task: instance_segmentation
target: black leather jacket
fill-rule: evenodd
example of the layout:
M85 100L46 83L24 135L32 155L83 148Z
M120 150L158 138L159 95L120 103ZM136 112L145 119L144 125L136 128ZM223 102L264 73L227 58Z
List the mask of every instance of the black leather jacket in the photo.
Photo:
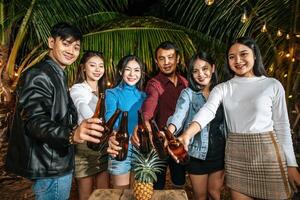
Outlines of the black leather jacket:
M12 124L9 128L9 143L7 155L6 166L7 170L30 179L34 179L44 177L51 177L60 176L72 172L74 165L74 146L69 144L69 136L73 127L76 125L77 119L76 109L69 95L68 90L66 77L62 68L53 61L48 56L45 60L34 66L23 73L19 81L16 93L16 105L14 115L12 120Z

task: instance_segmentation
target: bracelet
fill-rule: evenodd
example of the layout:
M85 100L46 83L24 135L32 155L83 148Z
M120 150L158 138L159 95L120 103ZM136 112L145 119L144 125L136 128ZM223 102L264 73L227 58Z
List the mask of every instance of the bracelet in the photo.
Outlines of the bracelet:
M74 126L69 136L69 144L72 144L70 145L75 144L74 137L75 132L78 126L77 124L76 126Z
M75 132L73 129L69 136L69 144L72 144L70 145L75 144L74 137L74 132Z

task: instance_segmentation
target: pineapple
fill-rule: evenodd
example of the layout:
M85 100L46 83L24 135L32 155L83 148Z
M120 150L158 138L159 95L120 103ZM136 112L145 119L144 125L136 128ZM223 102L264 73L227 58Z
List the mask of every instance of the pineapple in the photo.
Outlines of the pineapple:
M133 170L135 174L134 176L135 180L134 182L133 189L134 196L136 200L150 200L153 194L153 182L157 181L156 172L161 172L163 167L166 165L166 162L159 159L158 155L154 149L153 149L146 155L142 154L138 149L133 148L134 157L133 162Z

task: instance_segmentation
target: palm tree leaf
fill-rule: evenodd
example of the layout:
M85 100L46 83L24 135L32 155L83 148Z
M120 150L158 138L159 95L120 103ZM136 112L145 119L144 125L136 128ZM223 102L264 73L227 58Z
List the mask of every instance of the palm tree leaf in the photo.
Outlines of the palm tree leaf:
M150 76L156 72L157 70L153 61L155 48L162 42L167 40L176 41L176 43L182 51L181 56L180 70L185 72L185 59L190 57L195 52L195 48L191 40L184 30L184 28L168 22L152 17L130 17L125 20L124 18L120 20L114 20L111 22L104 25L96 30L84 35L84 40L82 46L84 50L95 50L103 52L105 58L106 70L109 80L113 80L116 71L115 67L120 59L125 55L132 54L139 56L144 61L146 69L146 75ZM76 70L76 64L68 68L68 72ZM76 77L70 77L70 84L74 79Z

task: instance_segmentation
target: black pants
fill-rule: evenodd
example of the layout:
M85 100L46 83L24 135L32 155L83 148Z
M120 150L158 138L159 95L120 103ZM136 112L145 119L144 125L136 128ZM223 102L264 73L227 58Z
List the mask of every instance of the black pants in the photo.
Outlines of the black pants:
M167 166L169 166L171 179L172 183L177 186L181 186L185 184L186 178L185 180L186 170L184 165L177 164L172 158L168 158L167 160L167 164L166 166L161 173L156 173L157 177L157 182L154 183L154 189L159 190L160 190L164 189L165 185L166 179Z

